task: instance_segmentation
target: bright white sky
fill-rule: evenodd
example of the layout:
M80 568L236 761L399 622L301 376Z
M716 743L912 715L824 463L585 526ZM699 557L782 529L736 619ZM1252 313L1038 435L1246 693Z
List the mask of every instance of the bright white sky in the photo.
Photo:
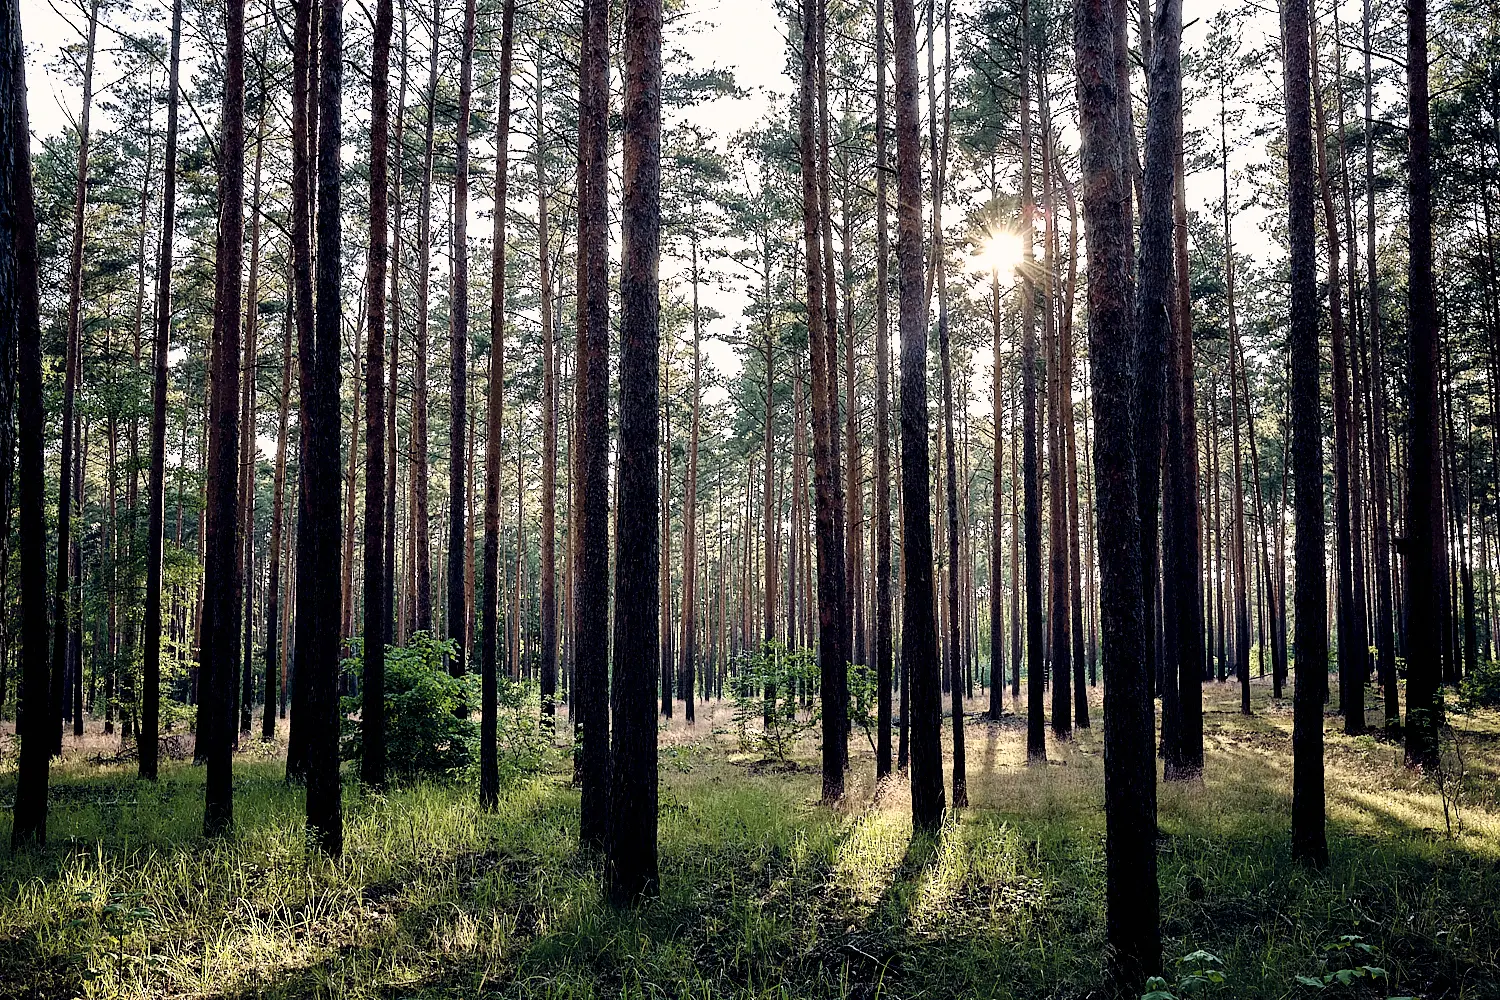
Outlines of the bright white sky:
M701 28L688 40L698 65L732 68L740 86L750 93L742 99L721 99L688 112L688 118L726 137L757 124L777 95L789 95L794 83L782 74L785 63L785 26L775 14L770 0L700 0L686 17ZM67 0L24 0L21 14L27 45L31 119L34 132L41 137L58 133L77 112L81 94L55 70L60 46L78 37L62 14L74 6ZM1209 18L1227 0L1188 0L1185 46L1195 49L1204 43ZM714 291L708 300L723 316L715 329L727 335L739 318L746 298L731 291ZM1212 170L1189 178L1189 206L1207 208L1219 196L1218 174ZM1270 248L1258 231L1264 213L1253 209L1237 221L1237 241L1246 249ZM1266 158L1263 141L1244 142L1232 157L1234 170L1255 170ZM1244 25L1242 44L1247 49L1263 45L1266 30L1276 30L1273 17L1260 15ZM738 369L738 360L727 344L712 340L707 347L711 362L726 375ZM1217 102L1211 107L1187 108L1189 127L1216 122ZM132 9L143 11L158 7L159 23L166 23L167 0L128 0ZM107 87L116 78L107 55L101 56L100 85ZM1262 67L1255 82L1258 87L1273 81ZM664 261L663 274L669 276L679 269L674 262ZM118 8L106 16L114 23L125 16ZM101 49L111 47L112 39L101 33ZM96 127L109 127L96 110ZM75 7L71 21L79 22Z

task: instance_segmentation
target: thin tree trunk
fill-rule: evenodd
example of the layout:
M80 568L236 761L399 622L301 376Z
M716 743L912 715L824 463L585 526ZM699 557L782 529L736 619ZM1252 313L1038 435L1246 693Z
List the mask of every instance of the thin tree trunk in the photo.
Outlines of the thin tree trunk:
M1351 424L1349 356L1345 335L1340 268L1342 249L1325 137L1326 125L1320 68L1320 52L1315 16L1311 23L1310 62L1314 116L1314 144L1318 185L1321 197L1329 260L1328 294L1333 370L1335 544L1337 559L1337 603L1339 682L1339 708L1344 716L1345 734L1357 735L1364 730L1364 690L1368 644L1364 636L1362 612L1356 609L1352 559L1351 462L1351 441L1357 432Z
M282 361L278 410L277 455L273 479L272 520L267 588L265 666L265 708L262 721L262 738L268 741L274 739L277 712L272 709L279 689L281 693L281 715L285 712L284 656L281 639L281 556L286 529L285 501L289 418L292 372L292 311L288 310L284 318L281 351ZM289 265L287 279L288 288L292 285L291 269Z
M255 571L255 486L257 445L255 431L258 357L257 352L261 242L260 223L265 123L264 108L257 118L251 204L251 249L244 309L244 342L240 397L241 413L239 452L242 465L239 488L240 518L243 594L243 662L239 666L239 733L248 736L251 728L254 688L253 603ZM265 79L262 71L260 93L263 105L266 94Z
M506 221L515 0L505 0L501 16L501 40L496 122L496 151L491 280L490 325L491 336L487 392L485 448L484 513L480 624L481 715L480 746L480 802L488 810L498 804L499 780L497 736L498 724L498 620L500 524L500 485L505 388ZM547 394L552 392L551 351L549 327L546 360ZM544 282L541 295L544 311L550 307L548 288ZM552 691L544 692L544 711L550 710ZM546 268L545 240L540 258ZM550 456L555 463L555 450Z
M555 731L558 655L556 572L557 433L558 387L556 333L553 320L544 101L543 52L539 35L536 62L535 146L534 151L537 186L540 308L543 360L543 453L540 556L541 570L541 709L544 731L550 736Z
M409 442L410 460L411 509L415 594L413 613L413 630L432 633L431 529L429 518L428 352L429 340L431 229L431 192L433 181L434 138L437 101L438 60L441 0L433 0L431 16L431 45L427 97L427 114L423 150L422 183L418 207L418 242L416 268L416 325L414 351L414 385L412 395L411 433Z
M366 280L366 395L363 653L361 685L361 781L377 789L386 783L385 697L384 664L388 627L386 593L388 570L384 557L386 505L386 435L385 390L386 283L389 254L388 216L389 152L389 59L394 16L392 0L376 0L371 77L371 119L369 251Z
M1029 29L1031 17L1029 0L1022 0L1019 78L1020 97L1022 273L1021 290L1022 427L1025 552L1025 629L1028 709L1027 746L1028 761L1046 760L1044 704L1045 667L1043 649L1040 484L1037 414L1038 351L1035 314L1036 292L1034 281L1035 206L1033 188L1033 145L1030 100L1031 79Z
M142 663L142 723L138 739L139 777L155 781L158 771L160 719L160 666L162 631L162 566L164 542L165 456L168 357L170 348L173 248L176 220L176 176L182 0L173 0L168 80L166 148L163 167L162 224L158 254L153 345L153 375L146 567ZM23 540L22 559L25 573L26 548ZM26 530L22 508L23 536ZM26 622L23 616L23 643Z
M468 241L469 139L476 12L476 0L466 0L462 22L452 230L453 252L450 297L450 369L449 502L445 630L455 652L448 664L450 673L458 677L466 672L469 658L465 569L467 527L465 430L468 424L467 403L468 333Z
M90 121L93 98L93 81L100 0L90 0L85 35L82 106L77 130L79 142L75 175L68 274L68 292L63 405L61 420L61 450L59 480L57 561L54 602L51 702L52 721L57 725L50 753L55 756L61 753L61 722L64 712L64 684L68 654L68 635L73 622L69 576L70 544L70 524L73 512L73 473L76 442L74 407L80 380L80 351L83 260L91 132Z
M695 231L692 238L690 263L692 291L693 394L687 475L683 503L683 640L681 650L681 693L686 721L691 725L695 720L695 690L698 653L696 629L697 539L697 501L701 420L702 372L698 245Z

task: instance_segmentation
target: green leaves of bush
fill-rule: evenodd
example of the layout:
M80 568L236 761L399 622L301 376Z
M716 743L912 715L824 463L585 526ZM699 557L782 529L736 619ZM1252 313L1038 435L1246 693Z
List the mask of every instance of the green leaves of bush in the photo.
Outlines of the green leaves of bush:
M386 746L390 777L403 781L419 777L451 777L469 768L478 757L478 725L472 717L478 708L478 676L469 673L455 678L447 671L446 658L457 654L453 642L439 640L425 632L417 632L407 647L387 647L385 659ZM347 760L359 760L363 749L363 730L358 715L362 699L357 696L343 698L341 756ZM358 652L344 666L362 681L363 656Z

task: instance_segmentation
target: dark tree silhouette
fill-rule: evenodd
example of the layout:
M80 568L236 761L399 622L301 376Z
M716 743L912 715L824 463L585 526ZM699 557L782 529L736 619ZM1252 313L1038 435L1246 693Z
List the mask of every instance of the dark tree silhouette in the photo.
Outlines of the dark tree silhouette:
M20 742L11 839L13 852L24 845L42 846L46 838L49 761L58 718L52 711L47 647L45 490L43 453L44 423L37 230L30 150L31 137L27 107L26 62L18 0L0 1L0 345L7 360L15 349L16 366L0 365L7 399L15 398L17 414L22 664L22 683L17 723Z
M904 592L902 602L902 660L910 685L910 757L913 823L917 829L936 830L946 809L942 775L940 661L936 631L928 437L927 346L924 252L920 208L922 199L919 144L917 38L912 0L893 0L896 137L897 149L897 261L899 284L899 330L902 347L901 397L900 401Z
M608 865L610 899L618 905L656 894L658 788L655 659L659 647L660 618L653 587L660 571L658 546L660 375L659 299L662 37L662 0L628 0L624 12L625 61L623 119L624 130L621 301L619 492L616 528L613 707Z
M1289 0L1283 9L1284 65L1287 108L1291 297L1289 341L1292 480L1295 493L1295 645L1296 653L1292 849L1295 858L1317 867L1327 864L1324 803L1323 712L1327 680L1325 529L1314 218L1314 176L1309 75L1309 9L1307 0Z
M1160 967L1159 892L1156 875L1156 795L1152 713L1143 608L1141 540L1137 500L1136 431L1133 416L1138 357L1131 311L1131 214L1126 162L1128 151L1119 110L1117 32L1121 11L1114 0L1078 0L1074 9L1074 42L1080 112L1083 213L1090 252L1087 260L1088 316L1093 412L1095 416L1094 461L1098 517L1101 633L1104 686L1104 740L1111 749L1105 760L1107 973L1115 993L1136 994Z

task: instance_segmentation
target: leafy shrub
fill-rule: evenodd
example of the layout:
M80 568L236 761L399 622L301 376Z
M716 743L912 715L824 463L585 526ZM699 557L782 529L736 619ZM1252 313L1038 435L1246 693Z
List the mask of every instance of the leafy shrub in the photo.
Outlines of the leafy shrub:
M1151 977L1147 983L1147 992L1142 996L1142 1000L1183 1000L1200 995L1211 988L1221 986L1226 980L1221 970L1224 963L1219 957L1205 950L1197 950L1177 960L1178 972L1176 982L1169 983L1164 977Z
M1338 940L1323 946L1327 963L1333 967L1327 972L1316 976L1300 975L1295 976L1296 983L1303 988L1318 992L1331 989L1352 987L1362 981L1372 983L1378 980L1385 981L1390 979L1385 969L1364 962L1378 959L1377 949L1357 935L1342 935ZM1390 998L1390 1000L1406 1000L1406 998Z
M1478 707L1500 707L1500 662L1487 660L1479 663L1474 671L1465 676L1460 687L1459 697L1460 709L1471 710Z
M478 757L478 724L472 716L478 706L478 677L469 673L461 677L451 677L444 664L446 656L457 655L453 644L419 631L406 647L387 647L385 661L386 742L389 773L396 779L452 776L469 768ZM359 760L362 750L362 730L358 714L363 699L357 696L343 698L341 756L347 760ZM344 664L357 678L362 674L363 658L359 651Z
M496 738L499 776L502 783L541 771L551 746L551 731L540 724L540 695L538 685L532 682L513 680L502 672L497 679L497 731Z
M804 648L792 650L777 639L765 643L751 655L740 658L734 690L735 706L734 716L742 748L757 750L769 758L783 762L787 760L803 733L816 723L816 715L805 716L800 712L799 693L811 689L817 675L817 667L812 651ZM752 727L754 722L760 722L759 730ZM767 690L775 693L768 697Z
M856 726L860 728L866 737L872 751L876 750L876 732L878 724L878 673L876 668L863 664L851 663L848 668L848 683L850 699L849 714L851 728Z

